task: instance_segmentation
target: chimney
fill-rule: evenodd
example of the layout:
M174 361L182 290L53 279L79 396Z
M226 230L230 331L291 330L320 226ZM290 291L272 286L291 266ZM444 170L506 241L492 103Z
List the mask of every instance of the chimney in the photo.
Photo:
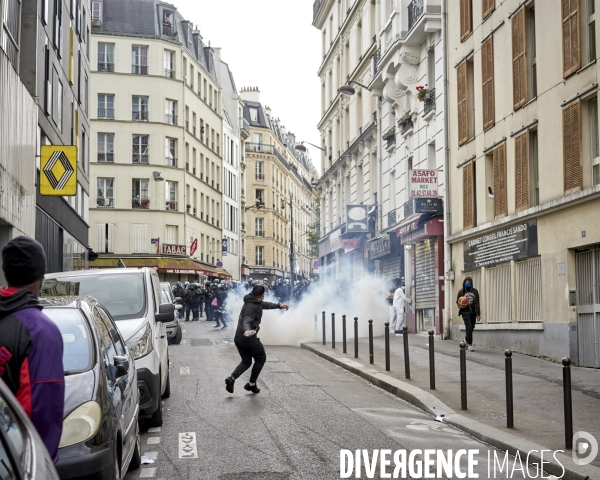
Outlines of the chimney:
M288 132L287 135L291 142L294 147L296 144L296 137L294 133L290 132Z
M243 87L241 90L240 95L241 99L246 102L247 101L259 103L260 101L260 92L258 88L259 87Z

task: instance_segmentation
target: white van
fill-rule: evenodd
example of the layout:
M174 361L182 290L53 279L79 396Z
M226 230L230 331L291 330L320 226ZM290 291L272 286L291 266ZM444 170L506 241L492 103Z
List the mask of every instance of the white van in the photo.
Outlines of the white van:
M160 281L156 271L150 268L118 268L112 269L77 271L47 274L41 292L41 296L92 296L105 306L115 321L135 362L137 372L140 404L140 418L149 418L153 427L162 425L162 410L161 397L165 398L170 395L170 383L167 335L165 325L174 321L174 307L173 303L161 304L161 294Z

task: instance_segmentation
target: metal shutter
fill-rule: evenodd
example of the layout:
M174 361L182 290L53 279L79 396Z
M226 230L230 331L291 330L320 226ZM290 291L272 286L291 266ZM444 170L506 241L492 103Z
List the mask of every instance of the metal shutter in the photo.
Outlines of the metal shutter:
M382 261L382 268L383 278L387 281L385 282L390 282L396 278L400 278L401 267L400 263L401 259L399 256L390 256Z
M353 279L356 281L361 279L363 275L363 252L358 250L353 253Z
M436 272L435 255L435 241L431 239L427 239L422 243L416 245L415 254L415 275L416 305L416 309L436 308L437 304L436 291L436 280L437 276Z
M338 279L343 280L351 280L351 254L347 253L340 254L339 275Z

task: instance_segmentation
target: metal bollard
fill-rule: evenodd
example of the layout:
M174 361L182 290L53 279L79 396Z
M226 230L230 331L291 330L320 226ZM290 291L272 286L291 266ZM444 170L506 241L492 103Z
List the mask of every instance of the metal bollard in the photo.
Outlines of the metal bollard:
M466 350L467 346L465 342L461 342L459 345L460 349L460 369L461 391L461 410L467 410L467 390L466 367Z
M563 369L563 382L564 404L565 435L566 450L569 450L573 448L573 432L572 409L571 382L571 372L570 367L571 363L570 358L566 357L562 359Z
M386 371L390 371L390 345L389 328L389 324L387 321L385 324L385 355L386 367Z
M406 379L410 379L410 365L409 356L408 333L408 327L404 325L403 330L404 351L405 373L405 377Z
M332 347L334 350L335 346L335 313L333 313L331 314L332 318Z
M373 320L368 320L369 326L369 352L370 364L374 364L373 340Z
M505 350L505 361L506 383L506 394L507 416L507 428L514 428L513 403L513 392L512 369L512 350Z
M434 345L434 331L430 329L428 333L429 335L429 355L430 377L430 389L435 390L435 368Z
M342 329L343 349L343 353L347 353L347 348L346 329L346 315L342 315Z
M354 320L354 338L355 354L355 358L358 358L358 317L355 317Z
M324 310L322 313L322 333L323 337L322 344L325 345L326 345L326 313Z

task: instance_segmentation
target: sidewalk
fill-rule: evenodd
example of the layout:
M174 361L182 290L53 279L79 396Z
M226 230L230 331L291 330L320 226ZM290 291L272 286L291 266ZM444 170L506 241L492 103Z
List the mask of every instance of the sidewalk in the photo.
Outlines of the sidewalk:
M385 372L384 337L374 338L374 365L369 365L368 338L359 338L359 359L354 359L354 339L348 339L347 354L342 353L341 337L336 340L336 349L331 348L330 337L326 346L315 343L305 344L301 346L359 375L377 385L435 415L444 414L446 421L503 450L520 450L521 455L542 446L548 450L565 450L562 377L562 365L519 354L513 354L514 429L506 429L505 355L503 351L475 346L476 352L467 352L467 385L468 411L461 411L459 359L459 343L452 341L435 340L436 390L429 390L429 338L425 335L409 334L410 380L405 379L402 336L390 335L391 371ZM600 442L600 370L571 367L574 432L583 431L590 433ZM567 451L559 460L571 473L564 478L600 478L600 453L591 466L576 466L571 458L571 452Z

